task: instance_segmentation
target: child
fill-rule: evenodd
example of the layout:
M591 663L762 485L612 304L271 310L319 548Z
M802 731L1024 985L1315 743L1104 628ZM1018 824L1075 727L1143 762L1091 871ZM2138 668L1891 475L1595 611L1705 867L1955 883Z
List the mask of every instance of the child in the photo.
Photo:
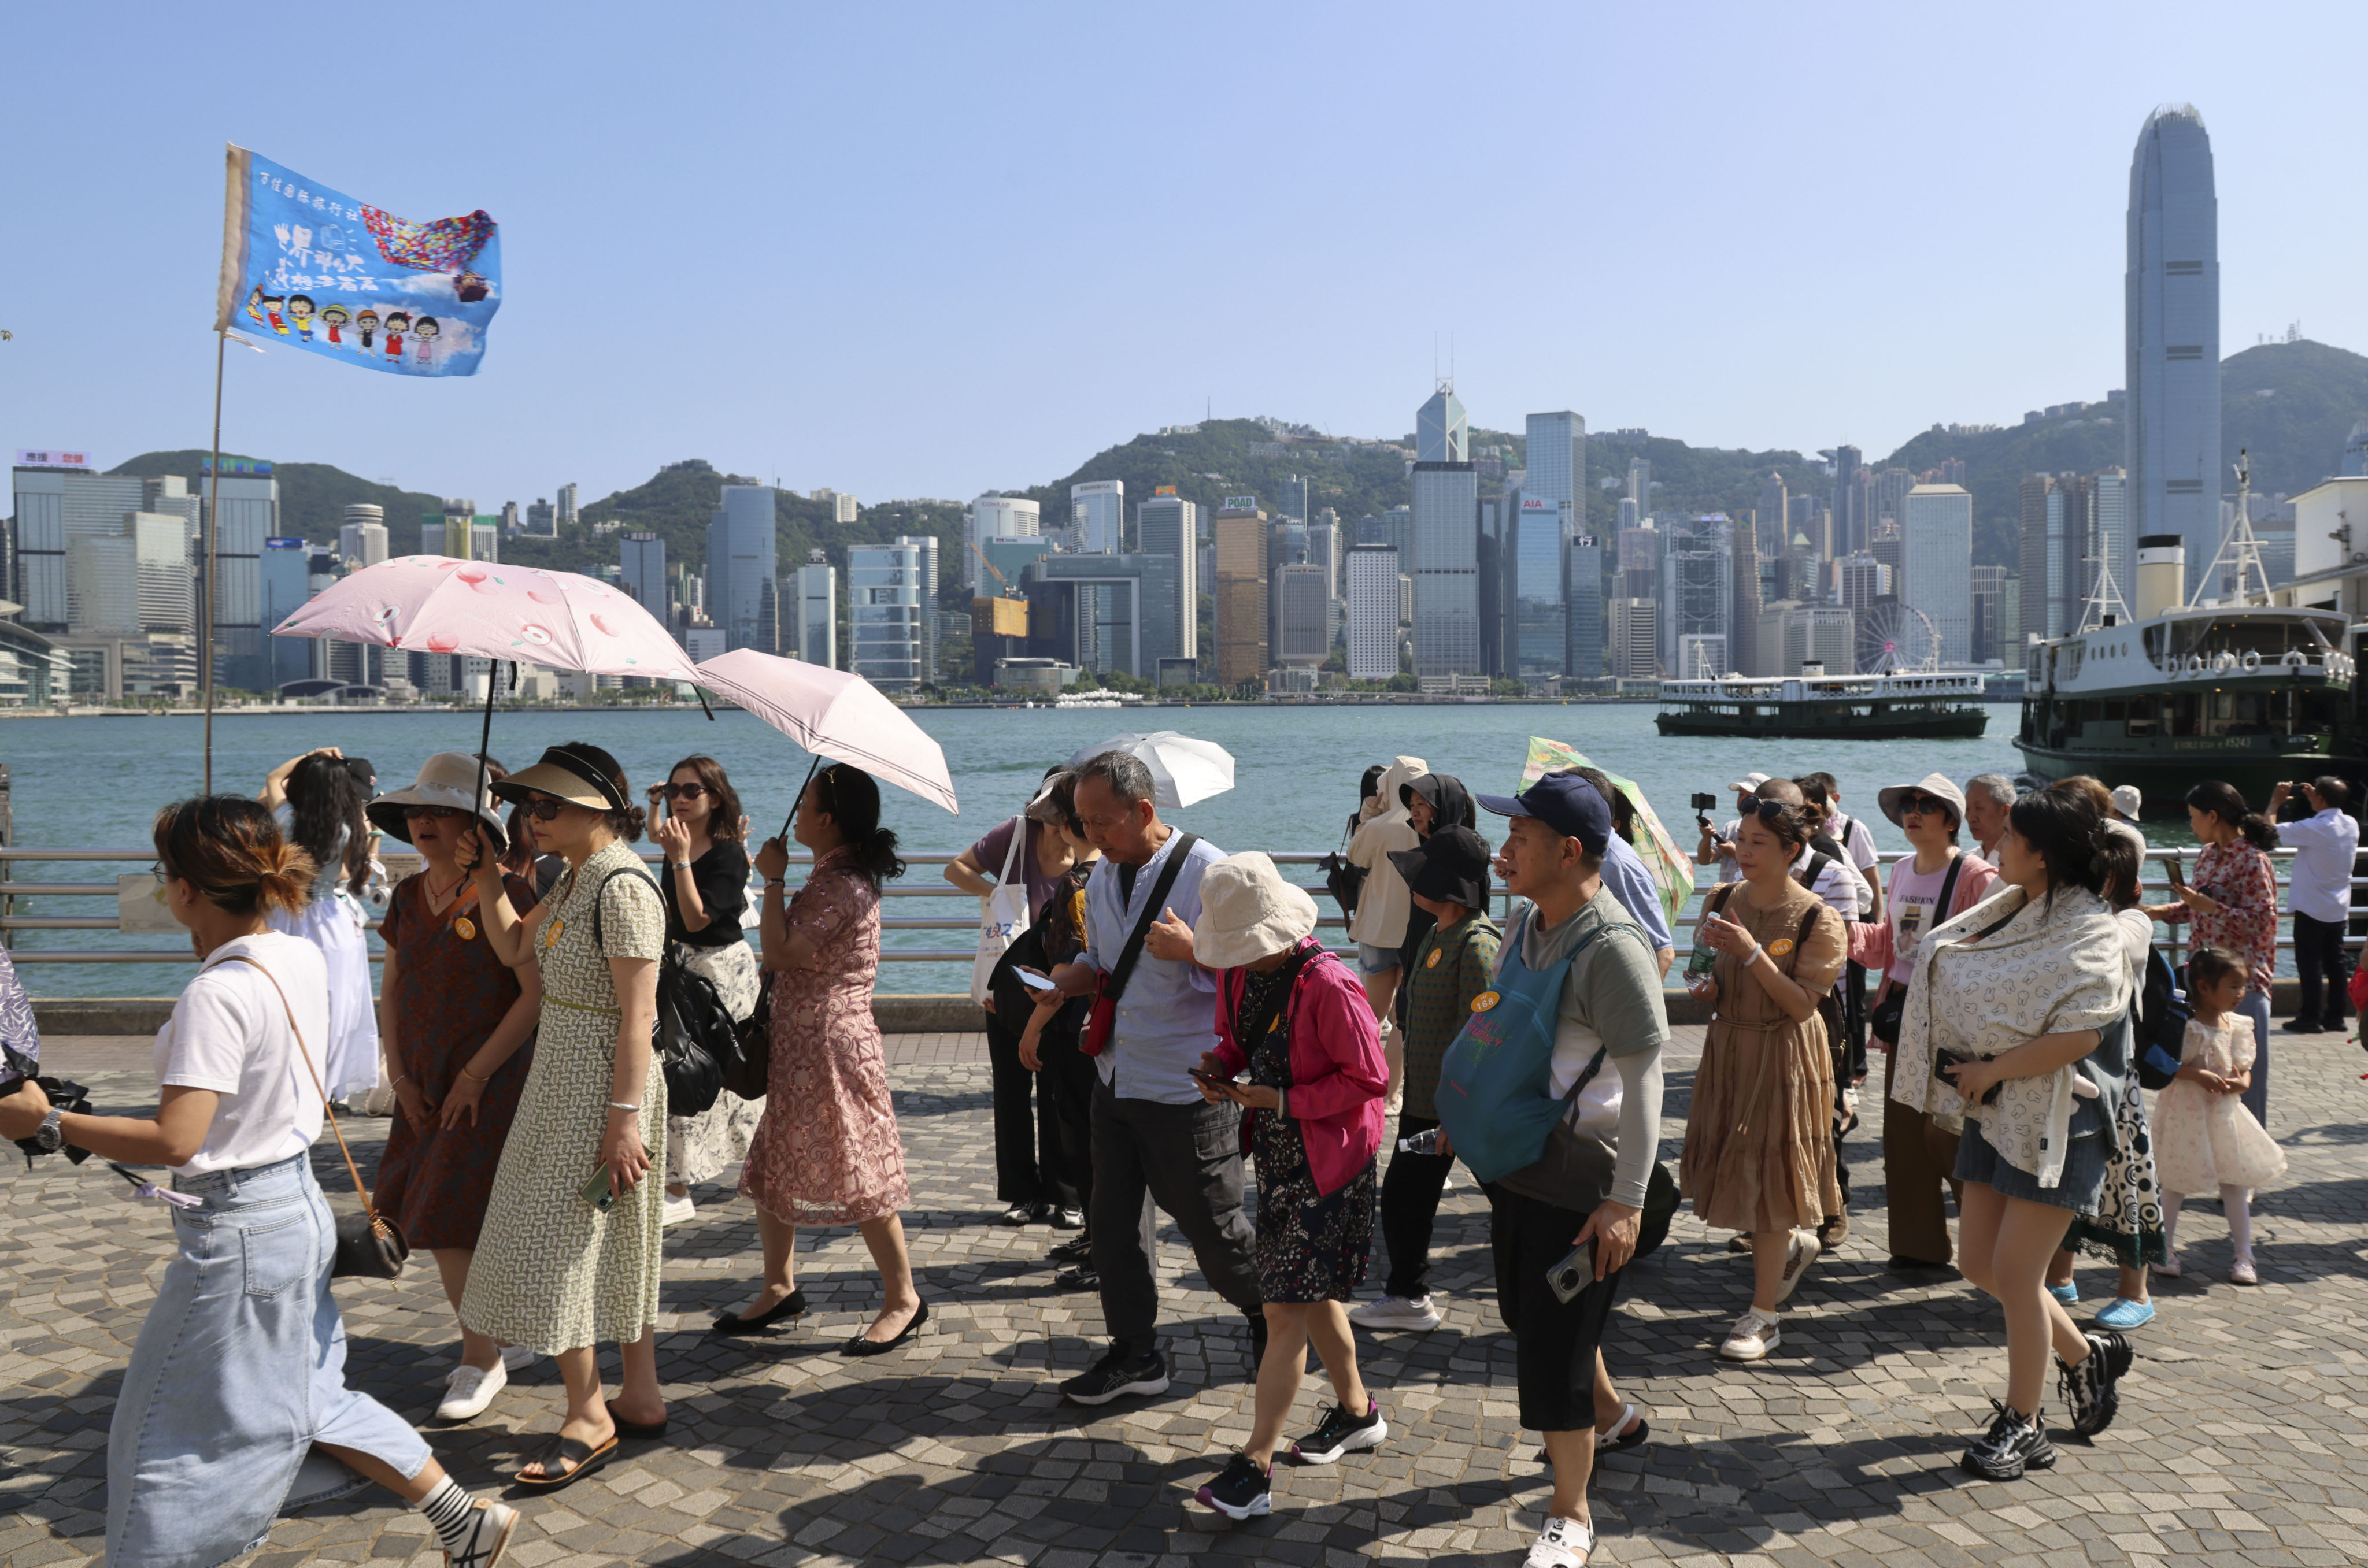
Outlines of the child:
M1400 1140L1435 1131L1439 1125L1433 1101L1445 1052L1471 1014L1472 998L1487 989L1501 936L1485 913L1488 883L1488 848L1473 829L1457 825L1440 828L1415 848L1389 851L1390 861L1406 881L1413 903L1435 919L1406 971L1408 1010L1404 1036L1404 1101L1396 1132ZM1369 1329L1429 1329L1442 1321L1428 1292L1428 1256L1437 1210L1454 1159L1449 1148L1433 1151L1395 1150L1390 1156L1380 1196L1380 1223L1391 1263L1383 1297L1352 1310L1351 1321Z
M2282 1176L2288 1164L2282 1151L2237 1096L2248 1086L2256 1051L2251 1021L2237 1011L2248 983L2244 963L2222 950L2198 949L2189 962L2189 994L2193 1012L2186 1028L2178 1074L2157 1096L2153 1120L2154 1153L2161 1188L2169 1260L2154 1266L2156 1272L2173 1278L2183 1273L2176 1250L2175 1230L2182 1196L2219 1191L2235 1252L2230 1282L2248 1286L2259 1283L2251 1249L2249 1190Z

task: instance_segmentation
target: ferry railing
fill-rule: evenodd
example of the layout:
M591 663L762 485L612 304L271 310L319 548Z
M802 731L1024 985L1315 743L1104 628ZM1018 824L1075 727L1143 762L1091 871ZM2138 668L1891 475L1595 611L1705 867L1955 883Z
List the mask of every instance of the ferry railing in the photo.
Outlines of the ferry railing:
M6 881L9 913L0 914L0 938L17 965L188 964L195 961L187 949L48 949L21 947L14 938L23 931L122 931L118 881L25 881L17 876L20 864L135 864L140 879L154 858L153 849L0 846L0 881ZM882 891L890 909L916 908L912 900L938 900L954 905L954 913L882 914L884 932L975 932L978 921L974 897L942 881L942 868L958 858L954 852L914 852L903 856L914 873ZM975 950L971 945L928 948L884 941L881 957L887 963L969 963ZM1674 923L1676 946L1689 949L1703 899L1715 886L1713 868L1696 866L1697 886ZM119 901L107 914L81 915L20 914L28 899L85 899ZM1299 884L1319 901L1319 930L1346 951L1345 922L1320 881ZM2157 939L2175 965L2191 943L2187 922L2168 925L2169 937ZM2194 848L2148 849L2147 860L2160 866L2178 865L2183 875L2198 852ZM2142 895L2148 903L2171 903L2176 897L2169 876L2142 878ZM1326 858L1322 852L1270 852L1279 867L1312 869ZM2271 851L2283 903L2294 849ZM1515 900L1499 885L1491 892L1492 914L1508 922ZM2282 954L2294 949L2290 916L2282 910L2277 948ZM1889 866L1912 851L1879 851L1877 874L1887 881ZM2351 880L2361 915L2368 918L2368 905L2356 898L2368 877L2356 875ZM791 856L792 870L812 865L812 855L800 851ZM661 856L655 847L636 846L643 861L655 863Z

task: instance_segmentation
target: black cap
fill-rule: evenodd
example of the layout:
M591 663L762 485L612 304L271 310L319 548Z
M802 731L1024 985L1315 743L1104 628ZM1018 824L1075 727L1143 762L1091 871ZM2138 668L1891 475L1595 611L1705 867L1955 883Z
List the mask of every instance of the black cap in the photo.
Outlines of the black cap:
M1475 799L1480 807L1498 815L1533 817L1544 823L1560 836L1577 839L1589 855L1602 856L1613 831L1611 809L1597 788L1588 779L1574 773L1544 776L1517 797L1477 795Z
M1388 857L1413 892L1432 900L1485 909L1488 892L1490 858L1486 845L1474 830L1458 824L1436 829L1430 837L1413 848L1388 852Z

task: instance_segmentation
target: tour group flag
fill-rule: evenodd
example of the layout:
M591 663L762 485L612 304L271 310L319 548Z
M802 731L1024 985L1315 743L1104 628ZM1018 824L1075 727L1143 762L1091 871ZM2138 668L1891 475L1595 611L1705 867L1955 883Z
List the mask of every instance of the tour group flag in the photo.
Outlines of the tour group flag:
M1640 786L1606 769L1606 777L1635 810L1635 825L1643 830L1634 846L1655 879L1667 918L1674 926L1694 890L1693 865L1690 857L1682 853L1662 824ZM1527 788L1550 771L1565 767L1594 766L1588 757L1565 744L1542 737L1531 737L1517 791Z
M500 302L498 225L484 211L426 222L410 222L326 187L256 153L232 144L227 151L226 215L216 331L237 327L253 335L394 374L423 377L467 376L478 369L490 322Z

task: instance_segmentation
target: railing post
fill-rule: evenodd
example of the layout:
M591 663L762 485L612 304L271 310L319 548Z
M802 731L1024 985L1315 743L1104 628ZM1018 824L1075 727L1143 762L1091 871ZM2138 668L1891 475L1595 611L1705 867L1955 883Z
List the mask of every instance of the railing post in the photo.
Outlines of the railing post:
M0 763L0 848L14 847L12 790L9 764ZM9 858L0 858L0 888L14 881L14 860ZM0 890L0 918L12 917L15 914L13 894ZM0 926L0 945L14 950L16 931Z

